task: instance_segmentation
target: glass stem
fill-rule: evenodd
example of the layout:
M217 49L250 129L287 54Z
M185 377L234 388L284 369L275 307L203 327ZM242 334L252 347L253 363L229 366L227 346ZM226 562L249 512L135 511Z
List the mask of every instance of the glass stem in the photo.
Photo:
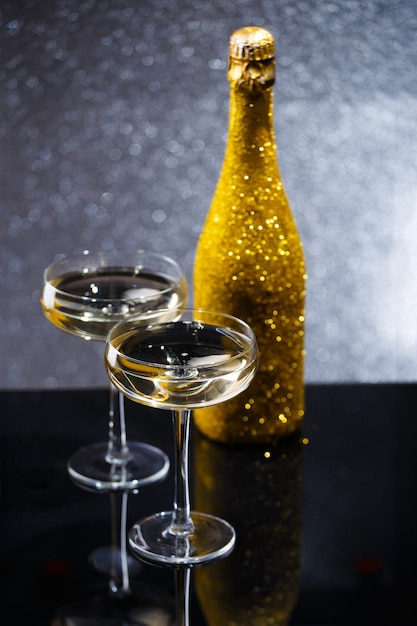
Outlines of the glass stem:
M109 412L108 435L108 447L106 457L107 462L113 464L120 464L126 461L129 454L129 450L127 444L126 428L124 404L124 399L123 394L119 393L115 386L110 383L109 394Z
M112 538L111 565L109 587L111 595L119 597L127 597L130 593L130 585L128 565L127 546L127 516L128 492L110 492L111 516Z
M189 626L189 601L190 579L190 568L182 568L180 567L175 570L176 608L176 626Z
M189 480L189 465L188 461L191 412L189 409L182 409L173 412L173 423L175 434L175 491L173 520L169 531L182 537L193 532L194 526L191 518L190 507Z

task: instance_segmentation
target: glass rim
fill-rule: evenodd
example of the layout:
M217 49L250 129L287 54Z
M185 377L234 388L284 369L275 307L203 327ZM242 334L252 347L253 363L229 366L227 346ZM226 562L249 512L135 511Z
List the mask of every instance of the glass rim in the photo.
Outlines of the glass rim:
M152 302L156 296L164 295L171 292L175 291L177 286L183 282L186 284L186 279L185 274L180 265L172 258L164 254L154 251L141 248L127 248L125 249L115 249L107 251L103 250L91 250L87 249L75 252L67 255L63 254L58 255L45 269L43 273L43 280L44 288L47 284L58 295L69 297L75 302L92 303L126 303L130 304ZM75 295L68 291L63 290L51 285L51 278L48 278L48 274L57 266L61 263L73 261L84 258L94 258L98 259L99 256L112 255L147 255L158 259L165 262L178 271L178 277L175 277L175 283L164 289L158 290L157 294L148 295L138 299L130 298L104 298L99 296L95 298L88 296ZM146 265L140 265L139 263L131 268L134 269L147 269ZM106 266L97 264L93 267L86 268L93 270ZM118 266L109 264L107 267L116 267ZM56 276L65 276L65 272Z
M189 323L193 322L210 323L193 315L193 319L183 320L182 318L184 314L189 313L214 316L222 317L238 323L240 329L234 329L229 326L217 324L218 328L226 330L231 329L244 335L247 340L247 345L243 347L238 353L228 358L224 363L229 363L252 351L257 345L256 337L254 332L248 323L234 315L222 312L200 308L184 307L172 307L174 308L151 309L143 313L134 313L119 321L113 326L108 333L106 340L106 344L105 359L108 360L107 355L109 351L115 353L129 363L133 364L143 363L150 367L154 367L160 370L169 371L174 371L177 369L183 369L185 365L166 364L150 361L146 361L128 356L113 345L113 336L124 326L127 331L132 323L138 322L138 326L149 326L152 324L146 324L146 320L154 317L157 325L162 325L171 323L184 321ZM174 316L170 319L158 323L158 318L165 314ZM206 364L197 368L202 371L213 368L213 364ZM222 363L219 364L220 368Z

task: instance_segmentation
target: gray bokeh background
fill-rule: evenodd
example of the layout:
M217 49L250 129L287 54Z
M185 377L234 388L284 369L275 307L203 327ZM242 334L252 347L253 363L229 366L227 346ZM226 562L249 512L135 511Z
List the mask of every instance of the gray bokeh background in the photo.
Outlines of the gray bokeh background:
M305 247L309 273L307 311L307 382L415 381L417 377L417 79L417 3L413 0L252 1L150 0L3 0L0 17L0 273L1 277L0 326L1 345L0 386L6 388L77 387L103 385L106 381L100 357L102 346L85 343L56 330L44 319L38 302L43 269L59 253L70 253L76 249L142 246L170 254L182 264L190 281L195 248L218 176L224 152L228 116L227 44L230 33L242 25L257 24L271 29L277 40L277 83L275 89L275 122L281 171Z

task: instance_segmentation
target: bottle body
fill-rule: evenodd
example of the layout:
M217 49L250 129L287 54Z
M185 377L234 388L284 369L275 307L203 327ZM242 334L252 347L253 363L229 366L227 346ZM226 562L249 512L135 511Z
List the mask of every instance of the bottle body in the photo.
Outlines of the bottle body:
M304 415L304 383L303 378L304 336L305 262L301 240L282 183L278 166L273 127L273 96L270 63L247 61L243 69L233 60L228 68L231 91L228 141L222 170L208 215L198 243L194 269L194 303L196 307L230 313L245 320L254 329L260 353L259 368L254 380L246 392L231 401L195 412L194 418L197 426L208 437L226 443L256 443L277 440L299 429Z

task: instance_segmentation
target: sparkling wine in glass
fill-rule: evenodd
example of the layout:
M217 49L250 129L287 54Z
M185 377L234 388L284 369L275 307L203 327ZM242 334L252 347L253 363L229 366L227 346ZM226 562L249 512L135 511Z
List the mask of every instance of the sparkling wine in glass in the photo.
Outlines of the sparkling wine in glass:
M258 355L255 337L249 326L237 318L225 314L191 309L174 311L151 311L142 315L131 317L113 327L108 336L105 354L106 367L111 381L125 396L145 405L172 411L175 435L176 463L176 484L173 510L158 513L136 523L131 531L129 539L130 547L139 558L148 562L186 568L205 564L228 554L233 548L235 537L234 529L229 523L217 517L190 510L188 466L189 431L191 410L223 402L235 396L248 386L257 368Z

